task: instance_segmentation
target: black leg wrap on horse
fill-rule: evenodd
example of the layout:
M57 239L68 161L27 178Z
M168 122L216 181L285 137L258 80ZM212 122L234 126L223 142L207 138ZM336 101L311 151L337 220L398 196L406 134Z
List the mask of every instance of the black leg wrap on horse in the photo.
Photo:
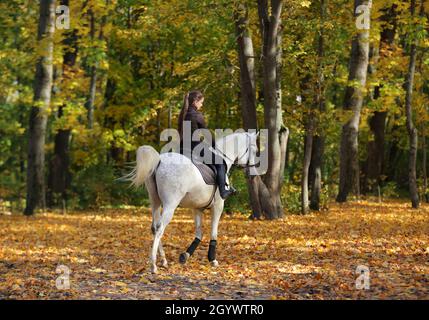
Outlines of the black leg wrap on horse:
M193 254L195 250L198 246L200 244L201 240L197 238L196 237L186 251L191 255Z
M209 262L216 260L216 247L217 241L215 240L211 240L209 245L208 258Z

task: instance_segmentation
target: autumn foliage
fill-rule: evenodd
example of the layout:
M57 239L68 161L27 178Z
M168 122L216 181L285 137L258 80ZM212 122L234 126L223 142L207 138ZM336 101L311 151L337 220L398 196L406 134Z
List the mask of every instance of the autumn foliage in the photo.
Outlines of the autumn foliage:
M0 299L179 299L207 299L211 298L246 299L429 299L429 207L426 203L418 210L412 210L407 202L392 201L381 204L367 200L343 205L331 204L329 212L315 213L306 216L288 215L279 221L252 221L242 214L223 215L219 228L218 249L219 268L212 268L207 261L209 214L205 216L203 242L185 266L178 263L179 254L185 250L194 237L194 227L191 212L179 208L165 233L164 246L170 266L167 270L161 268L158 276L148 273L148 255L152 237L150 231L151 216L149 210L134 209L75 212L64 215L56 213L46 213L27 218L21 215L0 215ZM359 265L368 266L370 273L370 290L356 290L356 269ZM70 269L70 290L56 289L56 267L63 264Z

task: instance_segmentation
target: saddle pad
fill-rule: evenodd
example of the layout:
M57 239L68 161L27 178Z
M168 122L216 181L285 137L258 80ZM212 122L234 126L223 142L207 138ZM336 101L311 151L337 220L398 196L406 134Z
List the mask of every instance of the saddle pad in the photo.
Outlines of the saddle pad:
M215 168L211 169L213 168L201 162L193 161L194 165L197 167L201 174L204 180L207 185L216 185L216 174L214 170L216 170Z
M202 157L198 155L194 154L191 158L192 163L197 167L201 174L204 180L207 185L216 185L216 176L217 172L215 166L213 165L208 165L203 162L203 157ZM182 152L182 154L188 157L192 154L192 150L186 150L189 152Z

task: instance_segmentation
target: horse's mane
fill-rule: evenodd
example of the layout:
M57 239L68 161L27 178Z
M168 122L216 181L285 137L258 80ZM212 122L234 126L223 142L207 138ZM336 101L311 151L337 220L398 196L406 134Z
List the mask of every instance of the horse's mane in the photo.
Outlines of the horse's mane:
M247 135L248 133L246 132L234 132L230 134L228 134L219 138L215 140L217 142L226 140L234 137L237 136L244 135L242 134Z

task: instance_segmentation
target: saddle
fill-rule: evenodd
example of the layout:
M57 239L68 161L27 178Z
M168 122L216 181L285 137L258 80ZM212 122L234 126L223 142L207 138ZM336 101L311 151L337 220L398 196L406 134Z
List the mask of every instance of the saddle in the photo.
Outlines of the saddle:
M190 158L192 162L198 169L203 178L204 182L208 185L217 185L216 180L217 171L215 166L210 164L205 164L203 161L203 157L202 157L198 155L194 155L194 156ZM185 155L187 153L181 153Z
M208 165L195 159L191 160L196 167L197 167L201 174L204 180L207 185L216 185L216 177L217 173L216 168L212 165Z

